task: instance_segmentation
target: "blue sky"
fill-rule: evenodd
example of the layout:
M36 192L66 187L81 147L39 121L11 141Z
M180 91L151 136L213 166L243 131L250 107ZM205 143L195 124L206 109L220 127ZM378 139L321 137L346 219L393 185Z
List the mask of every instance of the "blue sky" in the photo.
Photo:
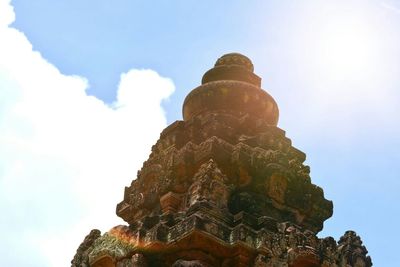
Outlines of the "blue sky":
M312 181L324 189L326 197L334 202L334 216L327 220L320 236L333 236L336 240L347 230L352 229L360 234L372 257L374 266L395 266L397 260L394 251L399 235L391 224L399 221L400 125L400 2L392 0L302 1L134 1L128 0L98 1L0 0L0 147L0 186L1 266L67 266L83 237L93 228L99 228L104 232L113 225L124 223L115 216L115 205L122 199L124 186L130 183L162 129L168 124L181 119L181 108L185 96L200 83L201 77L221 55L235 51L246 55L252 59L257 74L263 78L263 86L276 100L280 109L279 127L285 130L295 146L306 153Z

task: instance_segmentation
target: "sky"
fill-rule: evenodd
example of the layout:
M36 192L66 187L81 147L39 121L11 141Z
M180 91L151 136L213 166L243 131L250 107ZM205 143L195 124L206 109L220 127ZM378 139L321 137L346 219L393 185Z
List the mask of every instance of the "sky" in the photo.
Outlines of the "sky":
M262 78L262 87L274 97L280 109L279 127L285 130L293 145L307 154L306 164L310 166L312 182L322 187L326 198L334 202L334 215L325 222L320 237L331 236L337 239L347 230L353 229L360 235L372 258L374 266L396 266L398 260L395 251L399 234L395 227L400 218L400 152L400 4L398 0L331 0L210 1L178 0L174 1L92 0L0 0L0 237L0 266L31 267L49 267L68 266L84 236L94 227L106 232L110 227L125 223L115 215L115 205L122 200L124 187L129 185L162 131L169 123L182 119L181 110L184 97L200 83L202 75L225 53L240 52L252 60L257 74Z

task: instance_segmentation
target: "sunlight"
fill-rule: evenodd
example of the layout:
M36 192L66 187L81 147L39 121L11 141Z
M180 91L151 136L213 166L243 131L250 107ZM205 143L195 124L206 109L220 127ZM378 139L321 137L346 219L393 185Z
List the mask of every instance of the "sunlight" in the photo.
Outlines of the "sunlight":
M343 77L356 75L364 77L372 72L376 61L376 57L378 53L378 44L377 46L378 35L374 26L361 18L353 17L331 17L326 19L326 23L321 26L317 43L317 53L319 64L329 76L338 77Z
M293 62L294 66L293 71L300 73L308 99L312 99L314 110L310 112L315 120L317 113L322 121L326 116L322 111L329 113L344 114L340 119L343 124L346 120L345 113L362 114L370 113L371 107L382 114L391 112L394 101L394 84L398 78L398 46L400 38L393 26L393 21L400 15L375 3L359 4L350 1L340 5L331 1L322 1L317 4L313 2L300 12L288 37L288 46L298 58ZM364 119L363 115L358 115Z

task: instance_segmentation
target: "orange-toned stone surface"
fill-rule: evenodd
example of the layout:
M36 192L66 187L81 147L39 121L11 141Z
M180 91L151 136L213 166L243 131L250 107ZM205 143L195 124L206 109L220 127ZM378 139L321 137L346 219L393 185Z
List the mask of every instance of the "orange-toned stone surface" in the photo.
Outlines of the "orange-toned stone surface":
M222 56L211 70L206 72L199 87L195 88L186 98L183 105L183 121L178 121L165 128L135 180L125 189L124 198L117 206L116 213L127 222L127 226L117 226L101 236L98 231L92 231L80 246L71 266L114 266L118 267L161 266L239 266L292 267L313 266L336 267L359 266L370 267L372 263L359 237L350 230L337 242L332 237L318 238L316 234L322 229L324 221L332 215L333 203L325 198L322 189L311 182L309 166L304 165L305 154L292 146L284 131L277 127L279 111L275 100L261 88L261 78L256 75L251 60L241 54L233 53Z

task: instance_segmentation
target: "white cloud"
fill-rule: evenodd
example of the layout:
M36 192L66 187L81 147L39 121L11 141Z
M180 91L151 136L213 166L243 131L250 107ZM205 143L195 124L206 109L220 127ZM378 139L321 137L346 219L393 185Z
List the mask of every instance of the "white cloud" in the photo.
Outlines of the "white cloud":
M0 245L0 266L68 266L77 248L84 237L92 228L99 228L103 231L122 222L115 214L115 205L122 200L124 188L135 178L137 170L148 155L151 146L157 139L161 130L167 125L164 112L160 105L174 90L174 83L151 70L131 70L121 75L116 102L110 106L93 96L87 95L88 81L82 77L64 75L37 52L32 50L32 46L23 33L9 26L15 16L9 0L0 0L0 183L0 224L2 241Z

